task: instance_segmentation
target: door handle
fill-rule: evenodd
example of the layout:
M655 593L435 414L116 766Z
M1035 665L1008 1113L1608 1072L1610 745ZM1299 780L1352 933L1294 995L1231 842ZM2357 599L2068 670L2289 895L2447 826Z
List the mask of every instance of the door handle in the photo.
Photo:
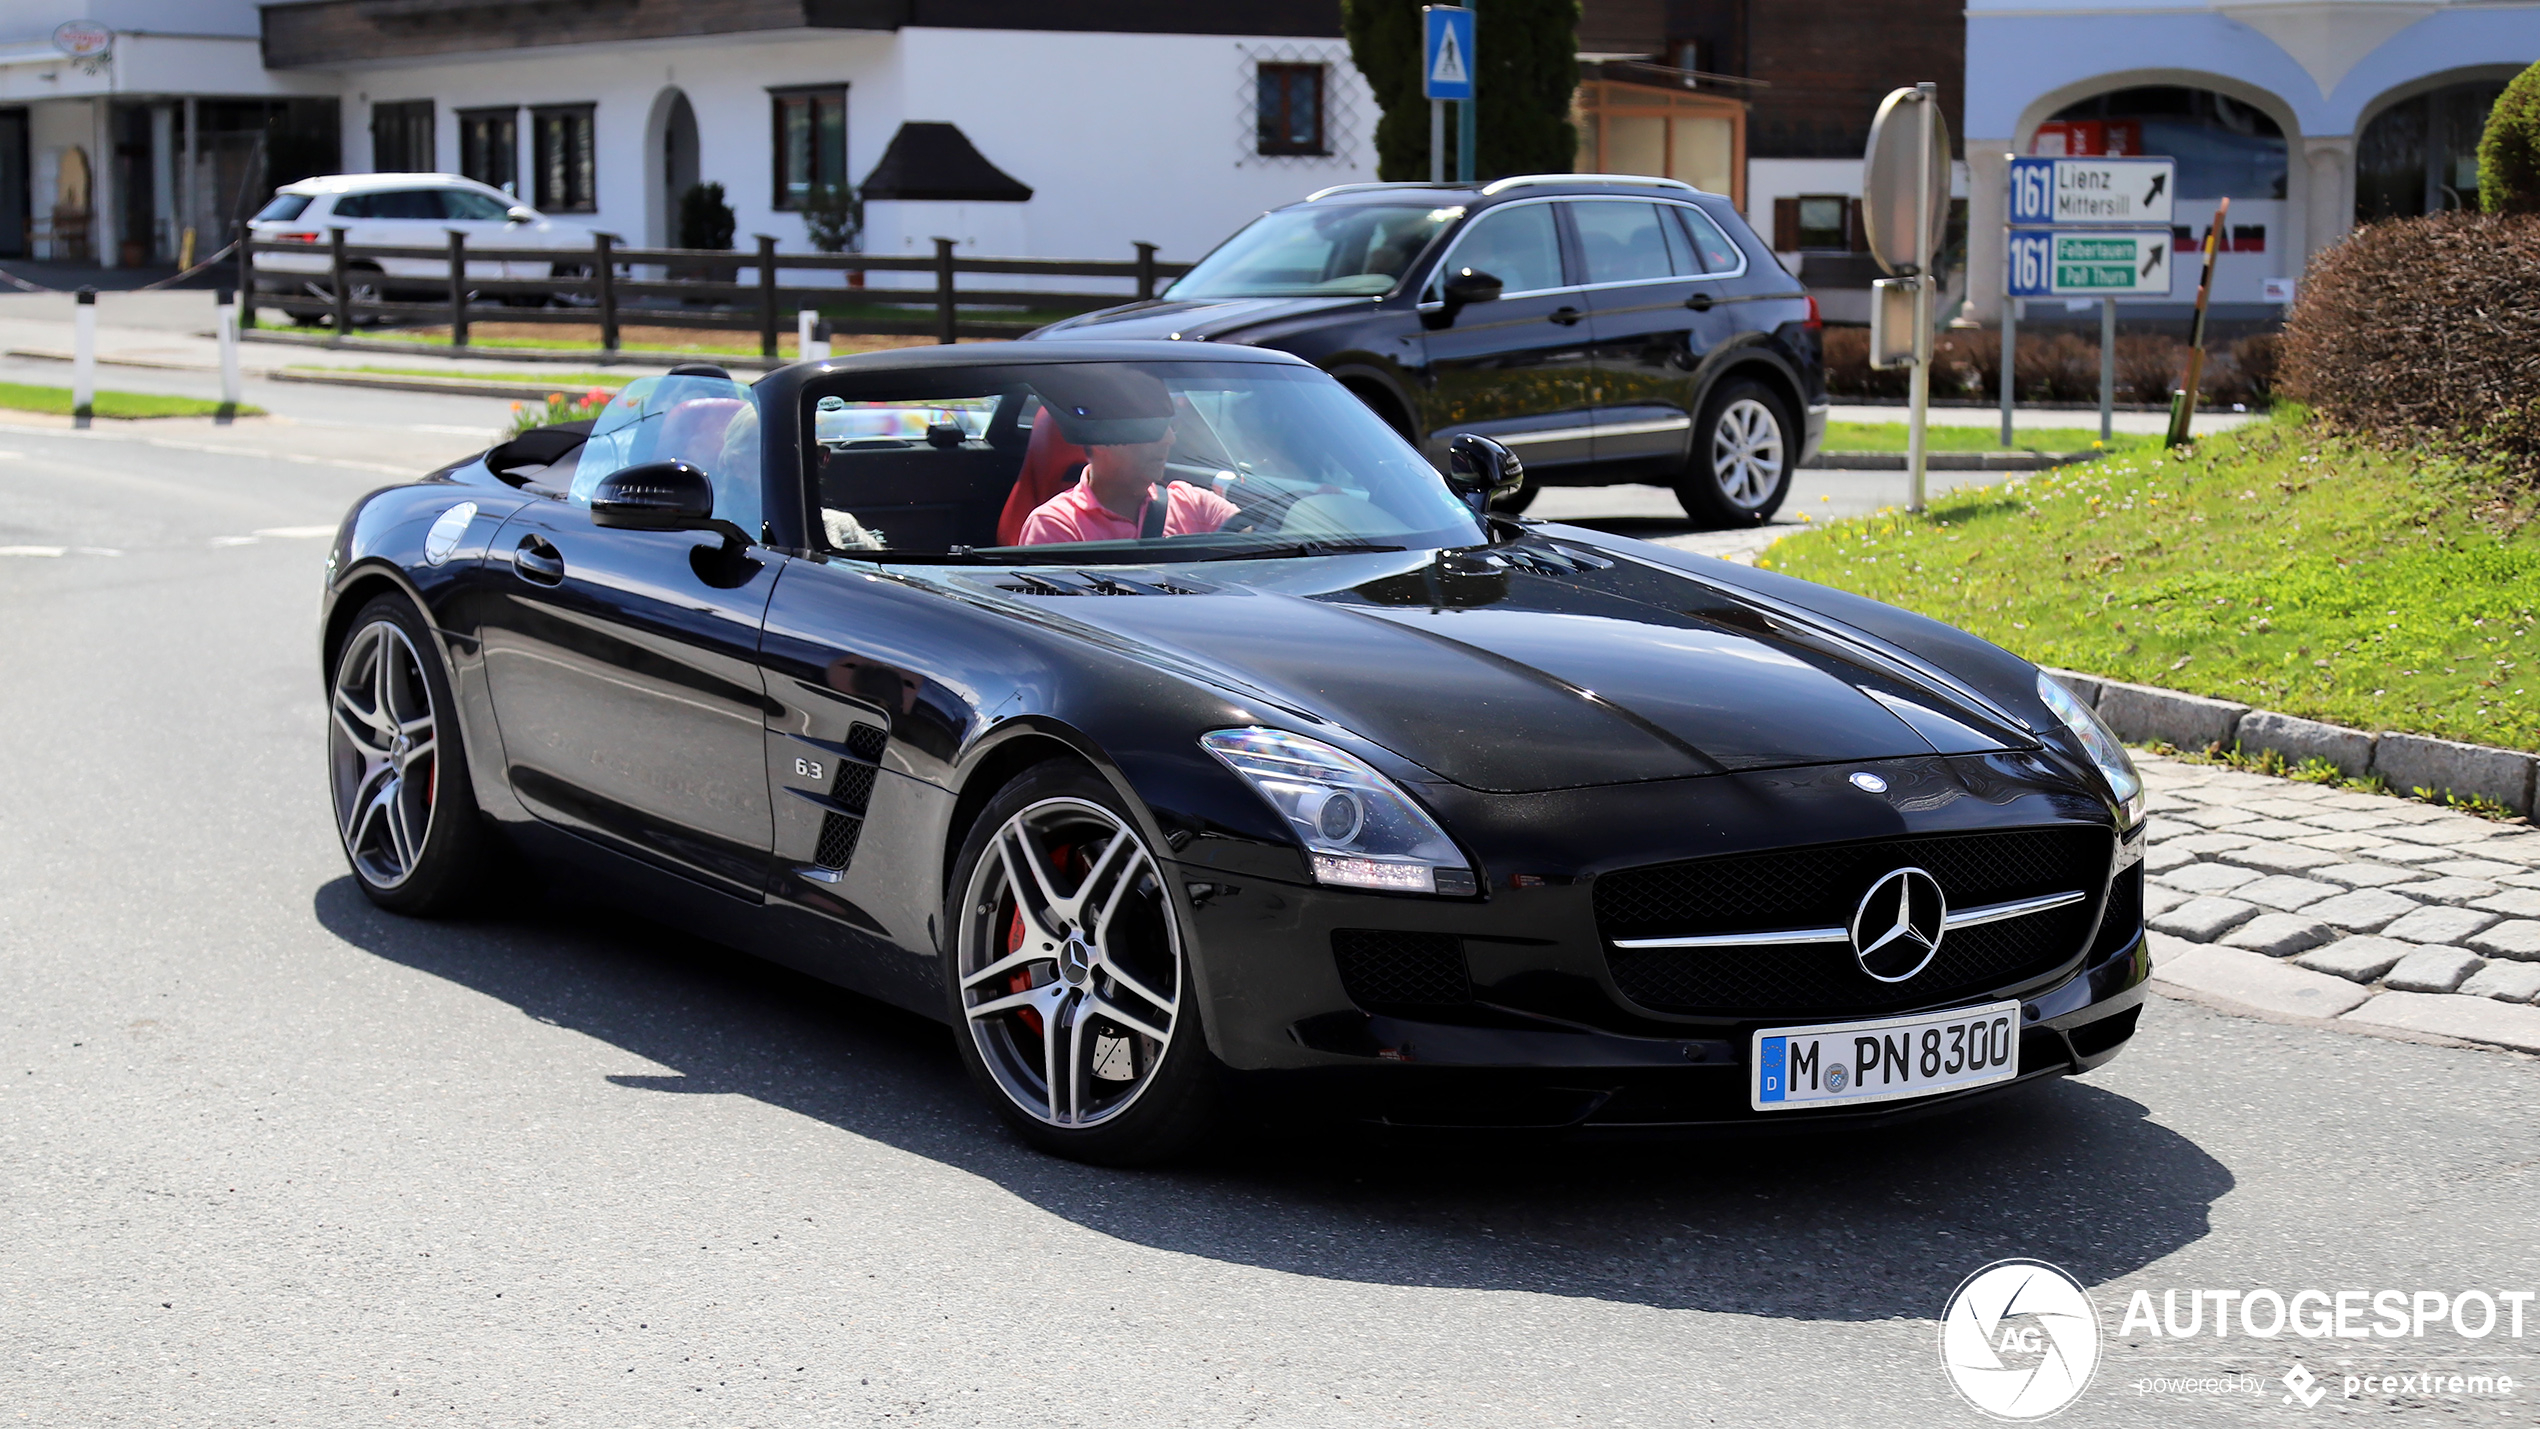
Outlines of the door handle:
M1706 312L1714 306L1715 300L1710 293L1697 291L1685 300L1684 306L1696 312Z
M514 554L513 565L516 576L535 584L551 586L560 584L565 574L564 563L559 552L549 543L535 534L522 537Z
M1575 325L1585 315L1576 307L1564 306L1551 313L1548 318L1553 323L1564 326Z

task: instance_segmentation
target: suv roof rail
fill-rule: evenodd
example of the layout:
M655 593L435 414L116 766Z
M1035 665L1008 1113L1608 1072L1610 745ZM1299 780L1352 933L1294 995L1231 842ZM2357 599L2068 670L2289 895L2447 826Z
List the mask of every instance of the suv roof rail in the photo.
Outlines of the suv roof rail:
M1310 203L1332 195L1351 192L1382 190L1428 189L1459 189L1471 186L1454 183L1432 183L1424 181L1353 182L1352 183L1330 186L1311 193L1302 201Z
M1564 184L1608 184L1681 189L1690 192L1703 192L1695 186L1680 180L1662 177L1606 174L1573 174L1512 175L1493 181L1480 190L1487 197L1514 188L1530 186Z

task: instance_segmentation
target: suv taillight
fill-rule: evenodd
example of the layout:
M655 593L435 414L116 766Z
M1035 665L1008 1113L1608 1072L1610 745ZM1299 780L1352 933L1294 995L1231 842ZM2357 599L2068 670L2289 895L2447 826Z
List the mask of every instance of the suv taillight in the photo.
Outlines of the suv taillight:
M1815 333L1822 332L1822 320L1818 302L1812 293L1806 296L1807 308L1807 315L1804 321L1805 330Z
M309 243L313 244L319 241L320 235L315 232L286 232L273 235L273 241L284 242ZM1814 319L1814 299L1811 300L1812 323Z

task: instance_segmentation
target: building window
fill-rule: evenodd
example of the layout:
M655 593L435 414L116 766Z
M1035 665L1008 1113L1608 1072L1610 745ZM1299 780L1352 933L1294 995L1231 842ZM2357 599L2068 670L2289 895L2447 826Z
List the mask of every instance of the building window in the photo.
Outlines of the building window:
M1848 196L1802 195L1797 200L1796 238L1798 250L1847 250L1851 247L1849 223L1851 201Z
M813 187L841 190L846 187L846 87L835 86L772 91L774 155L774 206L781 211L798 210Z
M375 172L398 173L434 172L438 167L435 149L434 103L429 100L374 104L372 112L373 166Z
M2360 223L2452 210L2480 210L2477 151L2490 109L2503 90L2499 82L2479 82L2451 86L2404 100L2382 111L2365 126L2356 149L2356 220Z
M544 107L531 110L534 145L536 207L547 212L596 212L595 122L593 105Z
M464 176L518 197L518 164L517 109L507 108L458 112L457 118L460 149L460 171Z
M1325 122L1325 66L1319 64L1263 63L1257 66L1256 152L1263 155L1328 155Z

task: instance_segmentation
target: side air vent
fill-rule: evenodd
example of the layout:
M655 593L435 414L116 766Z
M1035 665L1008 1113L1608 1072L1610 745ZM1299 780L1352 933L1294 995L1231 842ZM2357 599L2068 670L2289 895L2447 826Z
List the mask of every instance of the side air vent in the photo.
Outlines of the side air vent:
M888 742L887 732L877 725L855 724L845 743L851 759L841 761L824 810L814 860L816 867L834 872L843 871L851 862L860 834L861 824L878 777L877 763Z
M1355 1004L1367 1011L1411 1014L1467 1004L1473 999L1462 939L1453 935L1340 928L1332 936L1335 961L1343 986Z

